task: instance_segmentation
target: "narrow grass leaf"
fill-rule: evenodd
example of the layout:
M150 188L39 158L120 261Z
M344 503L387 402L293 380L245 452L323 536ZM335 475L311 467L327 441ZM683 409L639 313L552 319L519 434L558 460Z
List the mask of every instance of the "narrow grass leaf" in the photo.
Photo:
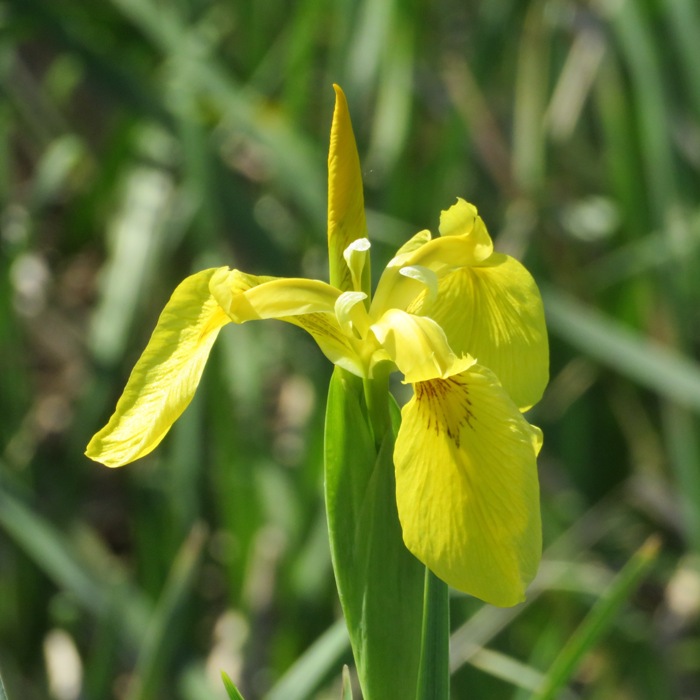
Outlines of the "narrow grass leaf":
M344 665L342 673L342 691L341 700L353 700L353 696L351 680L349 669L347 665Z
M596 603L570 638L554 661L546 675L542 687L535 696L535 700L551 700L558 697L561 690L565 686L576 671L586 654L610 628L617 614L644 577L655 560L660 547L660 540L655 536L649 538L632 557L615 579L607 591Z
M130 688L127 696L128 700L147 700L155 696L160 681L165 671L169 655L177 638L173 631L178 628L177 617L190 592L198 567L203 546L205 541L206 531L202 524L197 523L193 527L188 537L183 544L174 561L162 594L152 617L137 660L135 681Z
M89 562L81 559L62 533L18 499L7 492L0 491L0 525L24 553L59 586L69 592L80 605L102 619L118 619L121 633L133 644L142 638L144 627L143 621L147 619L149 610L146 602L138 591L123 584L117 585L102 579L94 572Z
M552 332L571 344L579 350L641 385L683 406L700 412L700 365L674 350L629 329L597 310L579 302L562 292L549 288L542 291L549 328Z
M392 171L404 148L409 129L411 114L411 104L413 97L412 84L414 69L414 28L409 18L403 13L398 13L393 22L392 41L384 44L383 50L382 71L378 85L378 93L370 150L367 157L368 169L377 168L381 176Z
M163 243L163 225L173 206L175 193L172 177L160 168L140 166L133 169L126 178L124 193L119 209L109 225L109 259L102 272L102 285L100 302L95 312L90 337L90 344L95 357L109 366L123 356L137 312L157 270ZM143 130L142 142L155 135L150 130Z
M637 106L636 116L639 121L639 142L646 172L646 186L656 223L660 224L663 220L666 209L673 200L675 192L675 179L670 138L671 131L666 110L669 101L665 88L667 81L662 74L654 40L654 30L643 13L643 8L640 3L624 2L616 5L611 12L612 26L617 35L620 48L624 55L632 78L634 97Z
M698 442L698 418L683 407L665 401L661 408L662 425L668 447L668 458L676 479L677 487L677 499L679 503L684 534L689 546L700 555L700 471L697 467L700 463L700 446Z
M425 574L421 657L420 661L416 699L421 700L443 700L450 696L449 645L449 605L448 586L426 568Z
M239 692L230 678L223 670L221 674L224 685L230 700L244 700L243 696Z
M266 695L267 700L304 700L314 695L325 681L337 674L338 665L349 657L350 645L345 621L341 619L336 622L324 632L286 672Z
M667 0L659 6L667 16L671 26L673 41L673 47L680 58L680 65L684 75L689 97L696 114L700 112L700 72L697 68L697 39L700 34L700 13L696 0Z
M513 161L512 166L516 182L523 190L530 192L539 188L542 184L545 172L545 116L548 98L548 71L550 47L550 41L543 2L534 2L529 7L520 40L518 66L515 87L515 106L513 130Z
M517 688L533 691L540 687L544 678L543 674L531 666L501 652L489 649L483 648L474 654L470 660L470 664L476 668L496 678L503 680Z

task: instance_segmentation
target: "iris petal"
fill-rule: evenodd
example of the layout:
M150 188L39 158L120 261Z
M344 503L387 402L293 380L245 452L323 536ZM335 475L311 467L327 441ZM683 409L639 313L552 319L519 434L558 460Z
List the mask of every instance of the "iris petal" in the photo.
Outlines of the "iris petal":
M455 588L496 605L509 606L522 602L526 586L535 575L541 554L541 533L536 458L541 442L541 431L528 424L492 372L465 357L456 361L449 377L416 383L414 396L404 408L394 454L396 473L398 511L407 548L439 577Z
M391 309L384 313L380 320L371 326L373 333L391 359L405 376L406 382L412 383L443 376L453 364L455 357L440 326L431 319L412 315L397 309Z
M380 279L372 304L371 311L376 318L390 308L406 309L423 290L422 285L413 277L400 274L402 268L422 268L442 277L457 269L479 265L493 253L493 243L475 207L464 200L458 198L457 203L441 214L440 226L441 236L433 239L428 231L421 231L399 250L387 266Z
M469 353L495 373L516 404L523 410L533 405L540 399L548 380L548 345L543 306L539 292L533 278L519 262L509 256L494 254L483 265L459 269L445 276L439 281L437 298L424 293L409 306L409 312L428 316L443 327L450 345L457 354Z
M216 286L212 285L213 293L234 322L241 323L248 321L301 315L310 313L333 312L335 303L340 294L339 290L322 281L299 278L269 278L242 292L227 293L227 286L235 286L241 273L235 270L230 273L228 280L220 278ZM254 276L246 275L246 279L255 280Z
M86 450L87 456L110 467L121 466L146 455L156 447L190 402L198 384L212 345L221 327L231 321L209 293L209 282L214 274L227 268L205 270L187 278L177 287L162 313L147 346L132 372L126 387L108 424L93 437Z
M442 237L458 236L468 238L470 242L475 261L483 261L493 253L493 243L481 218L478 214L477 208L472 204L467 202L461 198L457 198L457 203L441 213L439 230Z
M336 316L336 304L341 295L339 290L322 281L291 278L258 278L234 270L223 274L217 274L211 285L212 292L232 320L237 323L263 319L276 319L294 324L304 329L313 337L326 357L332 362L359 376L365 376L366 370L352 338L344 333Z
M359 238L352 242L343 253L343 257L350 272L352 284L351 289L357 292L363 291L365 287L369 288L370 278L370 250L371 246L370 241L366 238Z

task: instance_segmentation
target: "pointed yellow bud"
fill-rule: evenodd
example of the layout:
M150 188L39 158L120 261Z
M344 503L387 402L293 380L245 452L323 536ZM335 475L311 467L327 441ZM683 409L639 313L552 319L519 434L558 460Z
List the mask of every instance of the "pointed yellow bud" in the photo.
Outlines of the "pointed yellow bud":
M352 290L353 286L351 275L343 255L348 246L357 239L365 238L367 234L360 163L346 99L341 88L334 84L336 100L332 123L328 164L329 175L328 186L328 235L330 283L342 291ZM366 293L369 293L369 289L363 289Z

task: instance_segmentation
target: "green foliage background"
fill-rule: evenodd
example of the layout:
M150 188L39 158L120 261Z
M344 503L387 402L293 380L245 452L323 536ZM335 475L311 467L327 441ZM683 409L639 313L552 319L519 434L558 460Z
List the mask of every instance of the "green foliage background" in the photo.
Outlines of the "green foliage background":
M421 227L436 230L439 213L459 195L477 204L500 249L524 260L542 287L552 336L551 385L530 419L546 431L541 467L546 554L527 605L502 611L459 596L452 599L454 698L529 698L597 599L614 601L590 613L603 627L561 677L561 698L700 698L700 448L699 281L700 205L700 9L694 0L495 0L467 3L456 0L264 0L13 0L0 4L0 588L0 669L10 699L225 698L221 669L238 682L246 698L341 697L341 664L350 660L330 568L321 483L323 412L331 366L297 328L271 323L224 328L193 404L157 453L126 469L111 471L91 463L81 454L90 435L104 423L170 292L185 274L225 263L258 274L325 275L325 166L334 81L348 94L363 165L375 266ZM651 533L662 535L661 553L640 587L617 585L615 575ZM47 668L60 652L78 655L83 691L51 684Z

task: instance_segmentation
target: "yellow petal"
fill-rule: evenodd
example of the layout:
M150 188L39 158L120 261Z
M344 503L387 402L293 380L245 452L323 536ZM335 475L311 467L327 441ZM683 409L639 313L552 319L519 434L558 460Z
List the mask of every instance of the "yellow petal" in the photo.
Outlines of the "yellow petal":
M334 364L339 366L360 377L369 377L368 361L363 360L362 345L360 340L355 340L344 333L341 328L335 314L323 313L312 313L303 315L286 317L281 319L302 328L312 336L325 356Z
M212 295L222 309L229 309L235 297L252 288L259 285L280 278L265 276L257 276L248 274L238 270L231 270L227 267L223 267L216 270L209 283L209 288Z
M432 235L429 230L425 229L415 234L402 246L399 249L394 257L387 266L389 268L393 267L400 268L408 264L408 261L413 253L432 239Z
M363 292L367 298L367 292L362 290L369 286L370 266L370 250L371 246L370 241L366 238L358 238L349 245L344 251L343 256L351 276L352 285L351 290L358 292Z
M158 445L175 421L183 412L193 397L211 348L221 327L230 320L209 293L209 281L218 269L209 269L188 277L177 287L162 313L147 346L132 372L114 413L107 425L92 438L86 450L87 456L110 467L120 466L146 455Z
M376 318L390 308L407 309L409 305L423 290L423 285L412 276L400 273L405 268L422 268L442 277L457 269L481 264L492 254L493 246L491 239L475 207L459 198L457 203L441 214L440 227L441 237L431 238L429 232L423 230L401 248L387 266L379 281L371 308L371 314Z
M389 309L371 328L376 338L391 359L405 376L406 382L412 383L443 376L453 364L455 357L440 326L429 318L411 315L398 309Z
M532 277L520 263L509 256L494 254L481 266L461 268L446 275L439 281L437 297L423 292L409 307L410 312L428 316L443 327L450 345L456 354L470 354L481 364L491 369L522 411L535 404L541 397L548 380L549 355L544 313L540 294Z
M334 85L336 100L332 123L328 164L329 175L328 188L328 236L330 279L331 284L344 292L353 288L350 272L344 260L343 253L352 242L367 235L360 163L346 99L340 87ZM356 291L370 292L368 288Z
M215 298L232 320L237 323L263 319L276 319L297 325L307 331L315 340L326 357L332 362L359 376L365 376L366 370L357 348L360 346L344 333L336 315L336 304L341 296L341 291L319 280L275 278L260 278L234 270L217 274L209 286Z
M365 337L367 333L369 325L367 312L363 302L367 299L365 292L353 292L349 291L341 294L336 301L335 306L335 314L340 327L347 336L353 336L359 339Z
M478 215L477 207L458 197L457 203L441 213L439 229L441 236L464 236L470 240L475 260L482 261L489 257L493 251L493 244L482 219Z
M340 294L339 290L322 281L299 278L258 278L234 270L225 275L217 276L210 286L212 293L222 307L234 322L241 323L252 320L277 319L311 313L333 312L335 303ZM248 289L241 289L244 285L248 285Z
M526 587L535 575L541 555L541 532L536 457L541 441L541 432L528 423L489 370L464 358L455 362L454 375L415 384L415 395L404 408L394 454L395 461L398 511L407 548L439 577L455 588L495 605L510 606L523 601Z

